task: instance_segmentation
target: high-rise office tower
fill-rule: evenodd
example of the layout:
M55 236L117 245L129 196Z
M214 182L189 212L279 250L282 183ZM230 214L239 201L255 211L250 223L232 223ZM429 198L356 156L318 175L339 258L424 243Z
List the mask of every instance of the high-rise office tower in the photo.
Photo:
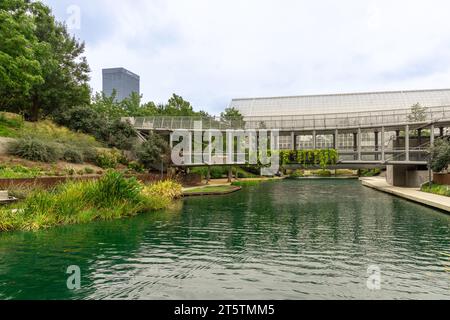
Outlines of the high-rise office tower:
M140 95L140 77L137 75L123 68L110 68L102 70L103 80L103 93L107 96L111 96L115 89L117 94L116 97L117 101L121 101L130 96L134 92Z

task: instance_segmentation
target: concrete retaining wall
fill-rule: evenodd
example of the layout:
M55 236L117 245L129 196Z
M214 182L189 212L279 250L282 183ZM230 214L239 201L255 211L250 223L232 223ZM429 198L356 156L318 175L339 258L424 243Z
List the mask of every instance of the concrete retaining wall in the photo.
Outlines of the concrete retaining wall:
M420 187L423 183L427 182L429 178L429 174L427 170L418 170L416 166L395 166L391 165L387 167L386 176L386 180L389 184L393 186L404 187L412 187L410 188Z

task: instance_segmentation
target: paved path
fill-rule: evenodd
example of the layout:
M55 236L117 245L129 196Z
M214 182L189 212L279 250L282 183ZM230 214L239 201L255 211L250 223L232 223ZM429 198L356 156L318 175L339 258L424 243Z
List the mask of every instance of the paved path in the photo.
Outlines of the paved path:
M383 177L369 177L367 178L360 178L360 180L364 186L370 187L377 190L398 196L412 201L430 206L450 213L450 197L442 196L429 193L423 192L418 188L412 188L396 187L389 185Z

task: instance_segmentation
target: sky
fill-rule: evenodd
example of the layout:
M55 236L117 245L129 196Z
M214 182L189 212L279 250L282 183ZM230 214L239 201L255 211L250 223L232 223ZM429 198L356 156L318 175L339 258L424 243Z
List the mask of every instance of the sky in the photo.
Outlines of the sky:
M198 110L204 110L216 115L225 109L233 98L266 97L275 96L398 90L450 88L450 24L448 19L450 1L444 0L388 0L365 1L361 0L175 0L44 0L53 10L58 20L66 22L71 32L86 44L86 55L91 68L91 86L95 92L102 90L101 68L124 67L141 76L141 93L144 101L165 102L174 93L182 96Z

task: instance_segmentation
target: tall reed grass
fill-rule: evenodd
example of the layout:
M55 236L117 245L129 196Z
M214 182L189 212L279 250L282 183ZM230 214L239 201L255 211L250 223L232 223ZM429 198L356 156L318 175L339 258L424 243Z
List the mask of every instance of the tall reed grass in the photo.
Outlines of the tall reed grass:
M93 181L69 182L58 187L51 191L41 190L34 191L21 203L14 207L7 207L0 209L0 231L21 230L30 231L59 225L85 223L96 220L108 220L137 215L137 214L165 208L176 198L181 196L181 185L170 181L160 182L150 186L144 186L134 178L127 179L120 173L111 171L99 180Z

